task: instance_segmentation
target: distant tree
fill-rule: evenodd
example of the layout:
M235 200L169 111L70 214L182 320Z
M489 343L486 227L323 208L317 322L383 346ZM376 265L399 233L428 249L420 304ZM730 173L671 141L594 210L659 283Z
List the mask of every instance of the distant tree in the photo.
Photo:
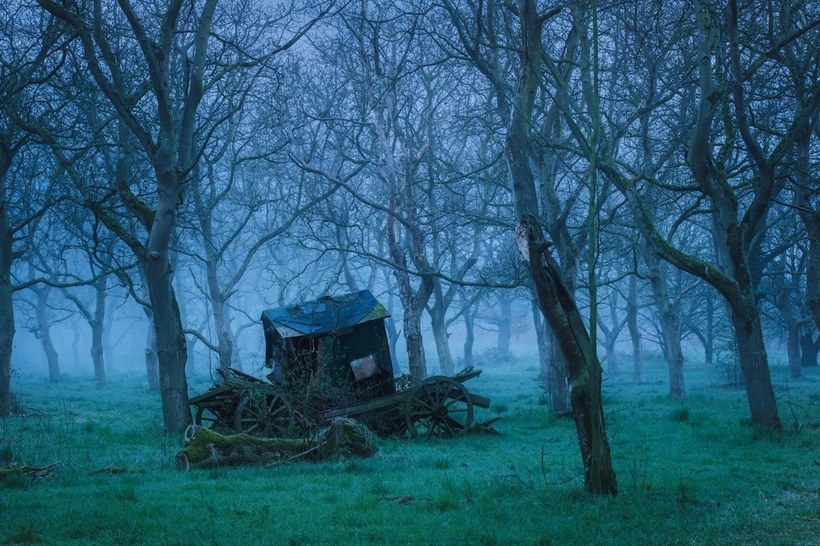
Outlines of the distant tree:
M0 416L6 416L18 407L11 388L12 370L12 351L15 332L14 293L29 287L31 283L16 280L13 275L14 268L27 254L36 235L38 224L51 205L59 199L52 168L37 149L29 134L19 127L18 120L38 115L36 90L62 62L61 58L53 54L61 32L50 18L41 16L18 1L0 4Z
M105 362L104 333L106 325L106 316L110 275L105 274L113 270L112 248L116 243L116 237L95 220L87 224L83 222L76 226L83 241L92 240L92 246L80 245L79 253L84 257L88 265L90 276L95 279L91 285L92 297L80 293L78 289L63 289L63 296L74 305L91 330L90 354L96 383L101 386L107 385L107 376Z

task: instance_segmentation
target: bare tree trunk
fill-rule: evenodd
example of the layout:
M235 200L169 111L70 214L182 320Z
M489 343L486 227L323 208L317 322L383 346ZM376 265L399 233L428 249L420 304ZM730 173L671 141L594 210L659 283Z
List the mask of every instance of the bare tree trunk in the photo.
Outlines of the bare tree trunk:
M153 321L153 313L149 310L145 310L148 321L148 329L146 334L146 338L144 352L148 390L155 391L159 390L159 365L157 353L156 338L156 328Z
M796 156L796 196L797 210L802 221L806 228L809 245L806 268L806 280L808 305L813 322L817 330L820 331L820 209L816 205L817 188L816 173L812 174L812 166L810 161L811 135L809 131L805 130L799 134L795 140Z
M46 357L49 379L50 383L57 383L60 379L60 374L59 357L51 338L51 324L49 314L48 300L52 288L48 286L42 286L40 287L30 287L37 297L36 308L37 330L37 336L44 351Z
M685 399L685 385L683 371L684 357L681 344L680 321L680 310L678 305L671 300L668 289L668 281L660 259L658 246L653 239L652 235L643 222L637 221L644 240L644 261L647 267L647 274L656 308L658 313L665 350L669 377L669 396L674 399ZM634 207L635 203L633 201L633 212L636 218L641 214ZM652 199L652 194L648 193L645 198Z
M449 335L447 331L446 314L448 303L443 292L440 281L434 281L433 298L433 303L432 307L428 307L428 311L431 318L432 329L441 373L448 376L454 375L454 365L449 343Z
M804 367L817 367L818 365L817 360L818 352L820 352L820 335L816 341L813 338L815 329L809 326L800 338L801 366Z
M159 382L162 404L164 428L168 432L184 430L191 421L190 411L188 407L188 386L185 372L186 360L186 345L180 313L172 285L173 273L170 261L170 239L173 232L181 186L170 151L166 155L160 152L159 158L167 157L167 162L157 161L156 171L158 190L158 197L156 213L149 236L147 259L147 277L156 335L157 357L159 368Z
M512 334L512 312L511 308L512 300L512 294L508 291L504 291L499 298L499 310L496 321L498 332L497 343L496 347L500 355L506 355L510 354L510 346Z
M556 337L549 325L545 321L546 336L549 358L547 368L546 384L550 411L555 416L568 416L572 414L572 406L571 389L567 361L561 348L557 342Z
M627 301L627 327L630 333L632 349L633 371L633 383L642 383L642 358L641 335L637 320L638 316L637 275L631 275L629 278L629 291Z
M389 317L385 322L388 336L388 340L390 349L391 359L395 366L398 366L397 359L396 350L396 346L398 342L400 335L396 328L395 322Z
M773 287L775 291L774 302L782 318L787 335L787 343L788 365L790 377L794 379L801 377L802 369L800 355L800 325L794 316L793 307L793 300L794 288L792 284L787 283L785 273L786 261L780 260L774 265L777 269L772 276Z
M787 333L787 345L788 363L790 378L797 379L802 376L801 355L800 350L799 327L788 328Z
M705 363L708 365L712 365L714 361L715 331L715 311L713 298L707 296L706 301L706 330L704 347L705 357Z
M572 408L585 475L585 485L588 491L599 494L617 494L617 480L612 466L601 398L601 369L596 350L572 296L567 290L559 269L550 252L537 217L538 209L534 178L530 165L530 146L529 137L532 126L532 114L537 93L542 81L545 52L542 47L542 32L545 21L561 11L556 9L539 15L536 2L532 0L518 0L518 15L523 46L517 93L514 98L511 118L506 137L505 150L512 181L514 202L519 221L515 232L521 257L528 262L536 296L542 311L566 360L571 391Z
M622 322L618 314L617 301L617 291L613 290L610 294L608 305L610 317L610 324L608 327L603 321L599 320L598 325L599 329L604 335L603 343L606 353L607 372L614 375L619 373L619 362L616 350L616 346L619 335L626 321Z
M617 339L614 338L605 340L605 347L607 363L607 372L616 376L619 372L619 365L618 358L615 346Z
M414 379L420 380L427 377L427 369L421 330L421 312L411 304L404 306L403 321L403 327L406 346L407 350L410 373Z
M454 375L454 365L449 345L449 340L444 313L444 306L437 302L430 310L432 329L438 355L441 374L449 376ZM434 295L441 291L436 289ZM437 300L441 296L436 296Z
M465 337L463 349L463 358L465 367L469 367L474 365L474 358L473 353L475 337L474 326L474 317L471 307L466 307L463 312L463 316L465 327Z
M0 416L8 416L16 406L11 390L11 361L15 331L13 296L14 289L12 284L11 269L14 258L13 247L13 238L14 234L11 230L7 206L0 206ZM6 176L11 164L11 158L6 154L7 146L0 146L0 181L5 187L6 181Z
M199 167L195 167L191 177L197 181L193 186L192 196L204 246L204 256L208 295L211 306L211 313L216 334L216 343L218 358L218 365L220 369L236 368L241 370L241 365L233 360L236 352L234 336L230 328L230 317L226 295L220 283L218 268L220 261L220 255L216 248L216 241L213 229L214 218L212 217L213 205L203 200L201 176Z
M538 348L539 364L539 369L546 386L549 373L550 351L550 345L547 338L549 333L546 329L546 323L542 319L542 315L536 298L531 298L531 306L533 325L536 335L536 339Z
M208 45L217 0L206 0L200 4L199 14L188 14L195 23L190 27L192 46L183 59L184 71L173 65L175 36L181 29L183 0L176 0L166 3L159 35L150 37L137 13L128 1L117 4L140 50L149 74L147 91L151 92L157 111L148 126L141 125L139 116L134 115L134 104L124 86L118 60L113 56L101 17L93 17L89 24L85 18L89 6L70 5L48 0L38 0L38 4L73 28L82 46L89 72L116 111L120 120L121 159L117 163L119 189L126 194L126 206L149 231L148 245L141 245L122 228L119 232L144 265L155 329L164 427L167 432L183 431L190 422L185 371L186 359L186 344L179 310L172 286L173 273L170 258L170 241L175 229L177 210L188 174L200 158L196 149L197 112L205 91L204 79ZM128 173L118 171L127 164L126 131L130 132L149 159L156 179L156 206L154 210L137 199L127 187ZM109 224L115 223L101 211L94 211Z
M744 305L733 305L731 315L737 341L739 360L743 374L747 396L753 423L772 429L779 429L781 425L778 414L769 372L767 354L765 350L762 330L759 317L753 295L749 293L743 300Z
M192 335L186 335L186 376L189 378L196 376L196 370L194 354L195 346L198 340L196 336ZM184 297L180 302L179 306L180 310L180 316L183 324L189 324L187 317L187 309L186 300ZM175 293L179 294L184 293L178 276L174 276L175 288ZM207 324L207 316L206 316L198 331L202 331Z
M391 291L388 297L387 308L391 316L386 319L385 323L388 339L388 344L390 352L391 360L393 363L395 370L398 370L398 365L396 351L396 347L400 335L396 328L395 322L392 317L393 311L393 299L394 297ZM385 280L389 279L389 273L385 270Z
M72 362L73 366L72 370L76 372L80 370L79 342L81 338L79 330L76 324L72 324L71 328L72 332L72 343L71 347L72 351Z
M400 266L393 271L398 284L399 296L403 309L403 329L408 357L408 363L411 375L416 379L420 380L427 377L427 368L421 328L421 321L422 311L432 294L434 285L432 278L428 276L422 276L418 290L414 291L411 285L409 275L406 270L407 262L402 249L398 245L394 214L388 214L387 221L387 237L389 249L392 259ZM392 211L394 202L390 201Z
M601 395L601 368L596 354L592 347L582 318L572 298L563 285L557 265L550 255L539 225L533 216L524 213L517 229L517 237L522 255L529 261L540 307L551 326L558 344L566 358L571 389L572 410L584 465L587 489L594 493L617 494L617 483L611 460L605 426Z
M2 247L6 245L5 240L0 239L0 417L9 415L17 406L11 390L11 360L15 331L13 297L13 291L10 282L10 260L6 260L6 255ZM0 207L0 228L2 228L4 212ZM4 232L0 232L1 237Z
M210 293L212 312L217 339L217 344L219 363L219 367L223 369L234 367L233 357L234 355L234 340L226 316L226 303L218 289L211 288ZM209 281L209 287L212 286Z
M101 386L107 383L104 354L103 337L105 321L106 303L107 277L102 277L94 283L95 293L95 312L93 318L89 322L92 331L91 342L91 354L96 383Z

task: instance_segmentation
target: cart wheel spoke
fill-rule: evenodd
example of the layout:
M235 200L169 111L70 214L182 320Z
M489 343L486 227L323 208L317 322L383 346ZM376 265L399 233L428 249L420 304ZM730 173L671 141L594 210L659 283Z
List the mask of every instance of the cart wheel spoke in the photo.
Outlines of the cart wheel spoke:
M268 392L256 392L252 391L245 394L240 401L234 415L234 429L240 433L254 434L267 437L281 437L292 433L295 428L295 414L290 404L277 394Z
M194 419L194 423L197 425L208 428L214 428L216 424L220 421L219 417L211 408L199 406L197 409Z
M405 417L407 429L411 436L427 438L436 437L446 437L462 435L472 426L473 418L473 404L468 392L461 383L449 377L438 376L429 378L418 386L409 400L405 409Z

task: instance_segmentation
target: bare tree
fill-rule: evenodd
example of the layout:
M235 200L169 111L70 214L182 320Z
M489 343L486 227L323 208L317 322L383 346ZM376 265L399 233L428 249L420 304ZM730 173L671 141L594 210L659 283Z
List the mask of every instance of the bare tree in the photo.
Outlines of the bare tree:
M48 17L40 17L20 3L13 2L0 5L0 416L7 415L17 407L11 388L12 368L12 350L15 331L13 294L31 285L26 282L16 282L13 276L13 268L27 253L36 234L38 224L48 209L58 197L54 191L55 180L47 163L35 149L28 133L20 129L18 119L34 115L32 89L42 83L63 60L58 56L51 55L61 33Z

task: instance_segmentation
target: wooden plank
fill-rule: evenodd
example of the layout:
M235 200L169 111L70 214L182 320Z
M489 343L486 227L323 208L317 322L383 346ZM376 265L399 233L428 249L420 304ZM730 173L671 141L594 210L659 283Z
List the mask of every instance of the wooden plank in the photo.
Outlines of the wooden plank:
M470 368L466 368L468 369L462 370L452 378L462 383L481 375L482 370L478 370Z
M488 408L491 404L490 398L479 395L473 393L469 393L469 396L472 401L473 405L483 408Z
M220 387L213 387L207 391L195 397L189 399L189 404L197 404L203 401L211 400L231 391L233 391L233 388L228 386L222 386Z
M392 407L400 407L410 395L411 397L413 391L404 391L398 393L392 394L382 397L360 404L343 408L328 410L322 412L322 416L326 418L344 416L364 415L373 412Z

